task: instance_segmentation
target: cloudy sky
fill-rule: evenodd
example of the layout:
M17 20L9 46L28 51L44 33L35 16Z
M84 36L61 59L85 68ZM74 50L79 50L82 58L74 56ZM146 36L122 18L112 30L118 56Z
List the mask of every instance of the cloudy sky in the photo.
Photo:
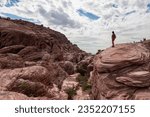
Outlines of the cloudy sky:
M128 42L139 41L144 38L150 38L150 0L0 0L0 16L5 17L10 17L13 19L21 19L25 20L39 24L44 24L44 26L52 28L65 34L69 40L73 43L78 45L82 49L88 52L96 53L98 49L103 49L111 46L111 33L113 30L116 32L117 38L116 43L121 43Z

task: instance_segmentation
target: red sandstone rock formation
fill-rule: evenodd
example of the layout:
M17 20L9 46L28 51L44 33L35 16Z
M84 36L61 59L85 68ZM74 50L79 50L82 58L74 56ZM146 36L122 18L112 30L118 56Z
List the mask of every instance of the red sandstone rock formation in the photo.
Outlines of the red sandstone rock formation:
M145 41L147 42L132 44L124 44L116 45L115 48L109 48L100 53L95 56L93 61L94 65L94 69L91 74L90 79L92 82L92 94L94 99L100 99L98 100L107 99L126 99L124 100L131 99L150 99L150 94L149 90L150 86L150 52L149 48L150 44L150 41Z
M49 28L45 28L45 27L28 22L20 20L15 20L0 18L0 99L67 99L68 95L61 89L64 80L69 77L70 74L74 74L75 69L75 65L84 58L87 54L83 51L79 49L76 45L74 45L62 34Z

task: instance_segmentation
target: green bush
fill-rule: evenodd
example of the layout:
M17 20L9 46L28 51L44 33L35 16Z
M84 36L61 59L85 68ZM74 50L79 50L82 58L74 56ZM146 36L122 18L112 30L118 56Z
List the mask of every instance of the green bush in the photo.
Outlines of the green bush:
M70 88L64 91L68 94L68 99L71 100L74 98L72 97L76 95L76 89L74 88Z
M77 80L82 88L83 91L90 90L91 88L91 84L88 83L88 77L86 76L82 76L82 75L78 77Z
M21 90L19 91L29 96L30 97L34 96L33 92L32 91L36 89L32 89L31 91L31 88L29 84L25 82L21 82L23 83L19 84L18 88Z
M23 82L19 84L18 87L19 88L23 90L29 90L30 88L31 87L27 84L29 83Z

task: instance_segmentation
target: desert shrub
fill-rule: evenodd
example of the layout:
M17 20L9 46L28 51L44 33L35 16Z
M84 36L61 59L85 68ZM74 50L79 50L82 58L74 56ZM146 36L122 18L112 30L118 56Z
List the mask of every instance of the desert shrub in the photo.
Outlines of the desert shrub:
M68 88L70 89L66 89L65 91L68 95L68 99L71 100L74 98L72 97L76 95L76 89L74 88Z
M88 83L88 77L86 76L82 76L82 75L78 77L77 80L78 81L80 86L81 86L83 91L90 90L91 89L91 85L92 84Z
M31 87L28 83L24 82L20 83L18 87L21 91L23 93L30 97L34 96L32 97L34 97L38 96L35 94L36 90L35 87Z

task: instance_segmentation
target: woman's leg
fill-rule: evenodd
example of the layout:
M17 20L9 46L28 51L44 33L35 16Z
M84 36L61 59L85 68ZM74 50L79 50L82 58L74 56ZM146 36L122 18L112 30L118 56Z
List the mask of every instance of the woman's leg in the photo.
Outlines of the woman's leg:
M114 39L112 39L112 47L114 47Z

